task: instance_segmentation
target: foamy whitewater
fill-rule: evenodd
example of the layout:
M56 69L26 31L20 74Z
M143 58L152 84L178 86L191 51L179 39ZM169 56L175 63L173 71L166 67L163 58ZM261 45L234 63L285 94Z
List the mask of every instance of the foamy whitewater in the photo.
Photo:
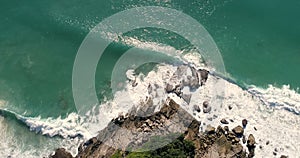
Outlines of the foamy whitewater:
M183 89L184 93L193 94L189 104L182 99L173 94L167 94L165 91L166 84L172 82L177 82L172 80L172 75L177 71L177 66L161 63L153 70L146 75L140 74L134 74L134 70L129 70L124 74L129 78L124 89L115 93L113 99L105 101L103 104L92 109L84 116L80 116L75 113L69 114L67 118L55 118L41 119L40 117L32 118L22 116L8 111L2 110L13 115L19 120L28 126L31 131L52 137L59 136L64 139L59 145L70 151L73 155L77 155L77 148L79 144L94 136L107 125L110 120L121 113L125 114L133 106L137 107L143 104L148 98L152 98L155 105L162 105L168 97L173 99L196 118L202 122L201 130L204 130L206 125L210 124L214 126L220 125L220 121L222 118L235 120L229 123L230 129L241 124L242 119L248 119L248 124L245 130L245 135L247 136L252 133L255 137L257 143L257 147L255 151L256 157L273 157L273 153L274 149L278 150L277 155L287 155L292 158L299 157L300 153L300 118L299 114L300 110L300 94L286 86L279 88L274 87L271 85L267 89L251 86L246 90L244 90L236 84L232 83L221 77L210 74L205 86L198 88L195 92L188 89ZM22 146L9 137L9 133L5 131L1 131L1 139L9 143L0 143L0 155L5 157L9 156L14 157L38 157L50 155L51 151L44 149L42 150L33 148L25 153L22 153L18 151ZM198 53L189 53L183 56L184 60L190 62L185 64L193 65L197 69L205 67L200 61L201 59ZM200 105L208 99L213 109L210 114L204 114L203 111L197 114L193 113L193 105ZM4 118L0 117L0 130L5 130L6 123ZM134 78L136 86L131 86ZM4 101L1 101L1 105L8 104ZM223 102L213 101L217 98ZM230 111L228 108L229 105L233 107ZM31 153L39 153L40 155L34 155ZM268 140L270 145L265 145ZM221 89L221 93L216 92ZM186 75L192 72L188 71ZM262 149L258 148L262 145ZM213 71L211 68L206 68Z

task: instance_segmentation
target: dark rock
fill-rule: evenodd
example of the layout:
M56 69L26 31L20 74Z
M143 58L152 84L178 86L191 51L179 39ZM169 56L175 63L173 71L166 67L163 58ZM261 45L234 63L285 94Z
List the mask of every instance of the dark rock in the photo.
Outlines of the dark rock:
M247 141L247 146L249 153L248 157L254 157L255 145L255 139L253 135L251 134L250 134Z
M89 146L89 145L94 143L98 140L96 139L98 138L94 137L90 139L83 144L85 146Z
M201 110L199 106L198 105L194 105L193 108L195 111L200 112L201 112Z
M203 108L203 112L205 113L209 113L211 111L211 107L207 107L209 108Z
M254 145L255 147L255 142L256 144L254 136L251 134L250 134L247 141L247 146L253 147Z
M229 122L225 119L224 118L219 121L223 124L229 124Z
M201 86L204 85L208 78L209 71L208 71L204 69L200 69L201 82Z
M229 127L228 126L224 126L224 129L227 133L229 131Z
M254 152L254 148L253 150L249 151L248 158L253 158L255 156Z
M173 86L169 84L168 83L165 89L167 93L170 93L174 91Z
M247 125L248 121L245 119L243 119L242 122L243 127L245 128Z
M211 107L209 106L209 102L208 101L204 101L203 104L203 112L205 113L209 113L211 111Z
M216 130L217 135L220 136L223 134L225 134L225 132L223 128L219 125Z
M246 138L245 135L243 135L242 140L243 144L247 143L246 142Z
M255 127L254 126L254 130L257 131L257 128Z
M240 125L236 127L231 130L238 136L242 136L244 132L243 126L242 128Z
M180 90L182 90L180 86L181 85L176 85L174 91L173 91L178 97L182 97L182 91Z
M215 128L210 125L208 125L205 131L207 134L211 134L215 133Z
M266 145L269 145L270 141L268 141L267 140Z
M148 94L151 94L153 90L153 88L151 84L149 84L147 90L148 90Z
M231 110L232 108L231 104L230 106L229 104L228 109Z
M49 157L52 158L73 158L73 156L63 148L58 148L57 150L56 148L55 154Z
M233 141L235 143L241 142L240 141L240 139L236 137L235 137Z
M228 131L227 136L230 140L234 140L236 137L236 136L232 131Z
M203 104L203 108L208 108L209 104L209 102L208 101L204 101Z
M281 155L280 158L289 158L287 156L283 155Z

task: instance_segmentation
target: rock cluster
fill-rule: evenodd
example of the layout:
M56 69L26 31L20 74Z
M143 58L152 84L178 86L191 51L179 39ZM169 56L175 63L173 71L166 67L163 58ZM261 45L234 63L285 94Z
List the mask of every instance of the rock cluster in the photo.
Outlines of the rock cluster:
M231 132L227 126L223 127L219 126L216 128L208 125L204 133L199 132L200 122L194 119L190 114L185 111L177 104L172 100L168 100L159 111L150 116L143 117L134 115L139 110L134 109L129 113L125 115L121 115L111 121L108 126L99 133L99 135L82 144L78 149L78 153L77 158L88 158L93 157L102 158L106 158L110 157L118 151L125 153L128 148L137 149L148 141L153 136L162 135L166 135L174 133L184 133L184 139L193 142L195 149L195 157L198 158L221 157L226 158L239 158L254 157L255 140L253 135L249 135L247 142L249 153L246 152L240 142L240 135L243 135L243 128L240 126L234 127ZM73 157L63 149L58 149L52 158L70 158ZM175 136L173 140L180 135L173 135Z
M241 121L243 126L237 126L230 131L227 125L223 127L219 126L216 128L208 125L205 132L199 132L201 122L197 121L194 117L180 107L176 102L169 98L165 102L162 106L159 111L155 112L156 105L153 105L153 101L151 97L148 97L144 103L138 108L133 107L126 115L119 115L118 117L111 120L107 127L100 131L97 137L92 138L79 146L77 158L109 158L114 154L121 151L124 155L121 157L125 157L129 150L139 150L145 144L150 142L150 138L157 136L167 137L171 137L171 141L176 139L178 136L183 134L185 140L193 142L195 149L194 153L196 158L222 157L223 158L241 158L252 157L254 156L255 140L253 135L249 135L248 140L244 135L244 128L247 124L246 120ZM185 87L189 87L192 90L204 85L208 78L209 73L210 72L204 69L196 70L195 68L185 65L183 65L178 67L172 78L175 81L167 84L165 88L165 93L173 93L184 100L189 105L192 96L188 93L184 94L181 90ZM54 158L72 158L72 155L61 148L56 150L55 154L49 157ZM204 101L202 104L203 113L210 113L212 108L208 101ZM240 140L240 138L244 138L242 142L247 143L248 153L244 150ZM200 112L201 110L200 105L194 105L193 108L194 112ZM229 124L227 120L223 119L219 122L223 124ZM148 88L148 93L152 91L151 84ZM163 147L161 146L153 146L156 148ZM172 142L164 142L166 145ZM188 70L192 73L187 74Z
M172 135L175 137L173 140L177 137L182 133L187 130L191 123L194 119L191 115L182 109L181 109L179 105L172 100L168 100L162 107L158 112L153 113L153 115L143 117L141 116L134 115L134 112L136 115L139 111L132 110L129 114L125 115L126 116L121 115L111 121L106 128L101 131L97 137L89 141L90 143L86 143L80 146L80 151L77 157L109 157L117 151L121 149L125 151L129 148L132 150L136 150L140 148L144 144L148 142L151 137L156 136L167 136L174 133L179 133L176 135Z
M193 67L186 65L181 65L180 67L179 65L176 71L171 78L172 81L166 85L165 90L168 93L173 93L180 97L188 104L189 104L192 96L190 93L184 94L181 90L185 87L189 87L190 90L193 90L199 88L199 87L204 85L208 78L209 71L202 69L197 70ZM187 72L191 72L190 74Z

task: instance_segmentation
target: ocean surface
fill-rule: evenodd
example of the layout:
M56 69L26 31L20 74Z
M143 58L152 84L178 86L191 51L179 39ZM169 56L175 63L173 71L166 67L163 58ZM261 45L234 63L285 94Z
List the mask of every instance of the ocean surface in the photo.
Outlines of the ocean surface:
M0 2L0 128L1 132L0 157L37 157L46 156L59 147L67 147L74 155L78 144L92 136L98 129L87 134L86 126L92 127L86 122L98 123L95 119L98 113L93 113L88 119L77 115L72 93L72 71L75 58L81 43L91 29L104 19L114 14L127 9L144 6L158 6L176 9L191 16L204 26L216 42L222 56L227 73L222 75L234 81L236 85L242 87L262 101L266 107L271 107L280 111L279 115L289 116L285 121L300 119L300 96L299 92L300 82L300 1L292 0L285 2L278 0L260 0L244 1L236 0L214 1L206 0L192 1L168 0L141 0L123 1L119 0L59 1L42 1L38 0L24 1L11 0ZM188 52L192 50L188 42L178 35L166 30L151 28L133 30L123 35L121 41L110 44L97 66L95 87L101 106L111 100L115 101L110 86L110 79L112 70L116 62L127 49L137 46L141 49L152 48L156 50ZM139 71L144 72L152 71L153 65L146 65ZM299 151L299 145L285 152ZM234 92L242 94L245 90L239 89ZM300 128L296 121L289 121L294 123L295 128ZM242 100L233 100L238 103ZM190 27L183 23L184 27ZM286 144L290 140L284 140Z

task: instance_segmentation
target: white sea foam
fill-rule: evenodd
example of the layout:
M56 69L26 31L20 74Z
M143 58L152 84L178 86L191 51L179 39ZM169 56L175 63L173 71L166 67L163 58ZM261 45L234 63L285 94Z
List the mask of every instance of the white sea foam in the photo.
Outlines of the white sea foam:
M288 110L295 113L295 114L300 115L300 94L295 90L291 90L289 85L284 85L280 88L269 85L267 89L265 89L253 86L250 86L249 91L251 93L256 94L254 95L258 97L266 104L272 106L277 109L283 109Z
M3 141L0 144L0 157L23 158L28 158L47 157L57 148L64 147L68 150L74 155L77 153L77 145L81 142L80 138L68 139L56 139L42 138L38 138L30 139L33 137L38 137L33 134L31 134L25 131L24 127L20 126L11 120L8 120L0 115L0 134L1 132L0 139Z
M277 102L281 102L289 100L295 100L299 99L299 94L295 93L295 91L288 89L286 85L282 89L271 86L266 90L258 88L254 88L250 89L251 93L243 90L236 85L226 82L226 91L224 101L225 106L222 110L221 115L219 115L219 120L212 121L211 124L218 125L221 118L232 119L236 122L228 124L232 128L241 124L242 119L247 119L249 123L245 131L247 135L251 133L255 136L257 144L256 153L256 157L273 157L273 152L276 148L278 151L277 155L288 155L291 157L299 157L300 153L300 140L299 129L300 117L294 113L283 108L277 108L270 100L270 98L277 98ZM291 106L285 102L284 106L290 108L294 108L296 104ZM229 105L233 107L231 111L225 107ZM267 141L271 141L269 145L265 145ZM292 99L290 95L284 95L287 94L294 94ZM262 149L258 148L262 145ZM282 104L277 104L281 106ZM257 130L254 129L255 126ZM256 91L252 90L256 89Z
M135 79L138 84L134 88L129 81L124 89L115 93L114 98L89 111L86 116L80 116L74 113L69 114L66 118L53 118L43 119L39 117L34 118L30 118L15 114L17 118L25 123L32 131L53 137L58 136L64 138L59 145L68 149L74 155L76 154L78 145L85 140L97 135L98 131L106 127L107 123L113 118L117 116L121 113L125 113L134 106L138 106L145 102L147 98L153 98L154 105L162 105L167 97L171 97L185 109L193 115L193 105L201 105L203 101L208 100L216 111L212 110L211 114L204 114L203 111L194 115L196 119L201 120L204 130L206 124L211 124L215 126L220 124L219 120L222 118L235 120L229 124L230 128L234 127L241 124L242 119L247 119L249 123L246 128L245 133L247 135L251 133L255 136L257 144L256 153L256 157L273 157L273 152L276 147L278 151L277 155L284 154L293 157L299 157L300 153L300 126L299 128L300 119L299 112L300 94L286 86L279 88L272 86L266 89L251 86L247 91L234 84L215 76L210 75L205 86L199 88L195 91L190 91L187 89L183 89L184 93L192 93L191 102L188 105L183 99L171 94L165 93L165 87L168 82L172 82L172 76L178 67L171 65L161 64L154 70L145 75L141 74L127 73L130 79ZM41 150L39 149L33 149L27 153L22 152L18 152L20 147L17 142L14 142L14 138L4 134L2 139L12 143L1 143L0 155L10 155L13 157L21 157L25 155L33 155L34 150ZM195 54L189 53L184 56L188 61L192 61L193 65L198 68L204 68L201 64L200 57ZM218 102L213 102L215 96L223 99L222 105ZM1 129L6 129L7 124L1 119ZM219 87L224 89L225 93L216 95ZM229 105L232 106L232 110L227 109ZM267 141L271 141L269 145L265 145ZM148 91L151 84L152 90ZM7 131L1 131L1 133L7 133ZM49 153L46 149L43 153ZM32 156L36 158L41 156ZM258 146L262 146L261 150Z

